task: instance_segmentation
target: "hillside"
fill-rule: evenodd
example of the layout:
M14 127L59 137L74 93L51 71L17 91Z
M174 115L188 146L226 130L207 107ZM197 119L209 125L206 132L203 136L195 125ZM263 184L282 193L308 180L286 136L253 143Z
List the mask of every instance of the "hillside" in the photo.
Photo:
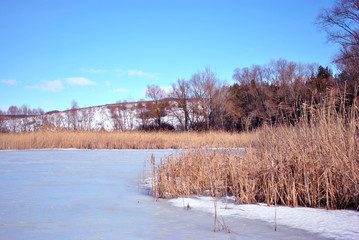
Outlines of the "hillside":
M112 104L61 111L51 111L46 113L33 115L21 114L6 114L0 115L0 132L20 132L33 131L43 129L60 129L90 131L101 131L99 130L112 131L117 130L124 131L128 131L153 127L154 128L158 127L158 118L160 118L160 124L162 128L177 129L182 129L181 123L183 116L181 110L177 107L175 101L166 99L161 101L167 104L162 110L160 116L155 115L157 109L154 101L147 101L131 102ZM197 115L196 119L201 119ZM194 120L194 115L192 115Z

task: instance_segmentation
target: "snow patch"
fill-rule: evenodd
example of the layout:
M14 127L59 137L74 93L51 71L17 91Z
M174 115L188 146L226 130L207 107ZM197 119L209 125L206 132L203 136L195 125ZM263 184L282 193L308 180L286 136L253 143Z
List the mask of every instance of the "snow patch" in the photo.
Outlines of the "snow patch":
M339 239L358 239L359 233L359 212L352 210L329 210L313 208L308 208L302 207L294 208L282 206L277 206L276 212L277 218L277 225L284 225L295 228L304 230L322 235L324 237ZM225 197L217 200L217 211L218 215L227 216L232 216L240 218L249 218L249 219L266 221L274 224L275 210L275 206L268 206L265 204L248 204L238 205L230 202L226 205ZM215 197L200 197L182 198L172 199L168 201L176 207L183 207L183 203L189 202L191 208L214 214L214 205Z

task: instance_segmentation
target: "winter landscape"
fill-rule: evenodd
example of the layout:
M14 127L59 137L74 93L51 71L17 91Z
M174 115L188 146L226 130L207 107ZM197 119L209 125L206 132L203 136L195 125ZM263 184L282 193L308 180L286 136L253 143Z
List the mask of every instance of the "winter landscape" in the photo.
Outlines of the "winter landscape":
M253 1L166 1L158 0L112 1L18 1L2 0L0 7L0 239L279 239L359 239L359 2L355 0Z

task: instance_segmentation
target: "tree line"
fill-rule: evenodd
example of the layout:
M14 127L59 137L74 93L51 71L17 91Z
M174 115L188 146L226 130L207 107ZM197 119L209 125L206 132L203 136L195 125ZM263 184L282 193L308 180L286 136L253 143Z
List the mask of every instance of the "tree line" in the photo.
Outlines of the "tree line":
M234 84L224 84L209 67L192 75L190 79L178 79L168 92L156 85L148 85L144 94L152 101L140 101L132 104L126 102L108 105L101 110L103 115L109 114L113 125L112 129L121 131L128 130L171 130L175 129L185 131L217 130L236 131L252 130L266 123L271 124L284 123L295 124L304 113L303 104L310 106L319 104L329 98L339 100L349 106L358 100L357 81L352 82L342 71L334 76L330 69L316 64L305 64L288 61L284 59L279 59L264 65L253 65L249 67L235 69L233 75ZM73 130L91 130L95 112L93 108L80 109L76 101L73 101L71 109L64 111L62 115L55 111L46 114L40 109L30 109L25 105L20 108L12 105L5 114L20 118L29 119L22 124L32 124L31 117L42 116L40 129L46 127L58 127ZM171 124L168 120L169 116L175 119L176 125ZM139 124L135 124L135 119L139 120ZM104 127L99 125L98 130ZM25 126L23 130L30 129Z
M321 103L328 98L343 99L347 105L351 105L358 95L356 84L352 82L341 73L334 76L330 69L316 64L304 64L288 61L283 58L264 65L253 65L249 67L235 69L233 76L235 83L231 85L225 85L217 78L215 73L209 68L195 74L188 80L180 79L172 85L171 91L167 94L158 86L147 86L146 94L153 100L149 105L146 113L148 117L156 119L157 128L161 128L161 119L172 110L179 110L178 119L182 130L216 130L239 131L257 128L266 123L272 124L281 123L294 124L303 113L303 104L314 105ZM170 102L174 103L175 107L171 106Z

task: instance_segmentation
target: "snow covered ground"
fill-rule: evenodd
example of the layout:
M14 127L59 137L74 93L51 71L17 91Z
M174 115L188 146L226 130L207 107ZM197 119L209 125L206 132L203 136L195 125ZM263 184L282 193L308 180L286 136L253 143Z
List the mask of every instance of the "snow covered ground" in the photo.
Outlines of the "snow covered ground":
M0 151L0 239L53 239L184 239L333 239L358 239L359 214L354 211L330 211L315 209L277 207L278 230L274 233L274 208L261 205L228 205L229 209L225 209L225 203L218 201L218 213L230 227L231 234L224 231L213 233L214 214L213 199L205 197L196 197L188 199L154 200L148 193L148 189L140 187L139 182L146 176L142 176L145 159L149 160L152 153L157 158L176 153L176 150L39 150L35 151ZM191 209L182 208L186 201L190 202Z
M293 208L281 206L277 206L276 212L277 220L277 228L279 229L283 226L288 226L294 228L301 229L318 234L324 237L338 239L359 239L359 212L350 210L331 210L308 208L301 207ZM174 206L181 207L185 204L185 207L189 202L190 207L194 209L214 214L214 203L217 202L217 213L221 216L233 216L239 218L249 218L249 219L265 221L271 223L274 230L275 207L264 204L260 204L256 205L252 204L245 204L239 205L231 203L232 199L227 199L227 206L226 203L226 199L224 198L216 200L211 197L195 197L191 198L180 198L169 200Z
M90 131L88 130L93 130L97 131L102 130L110 131L119 130L135 130L144 124L156 124L154 118L149 118L145 120L140 118L141 111L149 111L145 106L145 102L137 102L133 103L128 103L114 104L76 109L78 110L54 111L41 115L19 116L10 118L5 116L5 119L0 118L0 131L9 132L21 132L32 131L45 128L46 127L52 129L72 129ZM180 126L179 118L183 118L183 113L178 107L173 107L168 109L166 116L162 117L161 121L176 127ZM138 108L139 104L143 105L143 108ZM171 105L174 106L175 102L171 102Z

